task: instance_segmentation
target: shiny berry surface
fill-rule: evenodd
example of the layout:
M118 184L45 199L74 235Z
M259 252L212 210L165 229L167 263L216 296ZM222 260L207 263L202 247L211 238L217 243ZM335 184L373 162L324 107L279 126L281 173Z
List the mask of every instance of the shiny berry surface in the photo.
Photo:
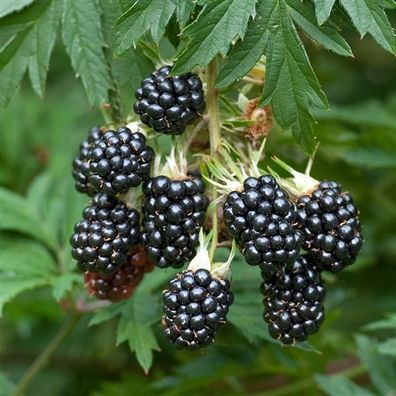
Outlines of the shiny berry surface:
M297 227L303 232L304 238L303 248L308 251L311 258L317 264L319 269L334 272L338 272L354 262L361 249L363 241L358 211L354 203L352 198L348 193L342 192L341 187L335 182L326 181L320 183L317 189L310 195L305 195L300 197L297 202Z
M309 335L316 333L324 319L324 309L323 302L326 292L319 272L306 257L301 256L293 262L288 264L283 270L268 277L264 274L265 280L262 284L261 291L264 296L263 304L265 308L264 319L268 324L269 333L274 338L279 340L285 344L293 344L297 341L305 341Z
M169 288L163 291L163 298L164 314L162 321L164 332L167 337L176 348L190 350L195 350L210 345L213 341L220 326L226 322L226 316L233 301L233 295L230 289L230 284L228 280L214 277L210 272L204 269L200 269L195 272L188 270L182 272L169 282Z
M72 247L72 256L77 262L80 269L84 271L107 273L113 272L126 263L128 250L140 240L139 214L136 210L128 208L124 202L119 201L114 197L103 194L98 194L93 199L90 205L83 210L83 219L75 224L74 231L70 239Z
M196 178L181 180L172 180L165 176L160 176L150 179L144 184L143 189L145 195L142 239L150 258L155 262L157 266L163 268L171 266L179 269L185 262L192 259L195 255L199 240L199 230L203 223L206 209L208 205L208 199L203 195L204 187L201 179Z
M201 115L205 108L204 94L201 80L197 75L190 73L180 76L169 77L171 66L163 66L144 79L135 93L136 101L134 105L134 110L140 117L141 121L152 128L157 132L174 135L182 134L188 124Z

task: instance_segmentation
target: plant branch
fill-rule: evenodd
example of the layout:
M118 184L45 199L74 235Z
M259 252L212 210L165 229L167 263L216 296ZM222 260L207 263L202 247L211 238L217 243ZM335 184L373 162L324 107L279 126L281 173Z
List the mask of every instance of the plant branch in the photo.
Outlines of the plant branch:
M12 396L21 396L26 389L30 384L37 374L45 365L53 354L61 344L65 338L74 327L76 324L80 316L76 311L72 315L64 324L59 330L54 337L46 347L33 362L24 374L13 392Z
M212 157L216 155L221 142L221 129L219 113L219 92L214 84L217 76L217 58L214 58L209 65L207 71L207 94L206 99L208 110L208 115L209 119L208 123L210 146L210 152ZM213 260L218 241L218 205L216 202L213 209L212 222L213 237L209 255L212 263ZM216 186L212 185L211 189L212 195L212 201L215 202L217 198L217 191Z

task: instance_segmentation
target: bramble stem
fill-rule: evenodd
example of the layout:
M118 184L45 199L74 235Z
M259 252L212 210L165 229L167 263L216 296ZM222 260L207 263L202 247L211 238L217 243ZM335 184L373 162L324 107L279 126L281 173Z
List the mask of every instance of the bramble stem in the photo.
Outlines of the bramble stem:
M221 129L219 113L219 92L214 84L217 76L217 58L214 58L209 65L207 69L207 94L206 99L208 110L208 114L209 120L208 124L210 144L210 150L211 156L215 156L221 143ZM211 260L213 263L213 260L218 241L218 205L216 203L213 209L212 222L213 236L212 243L209 254ZM217 189L213 184L211 189L213 202L217 199Z
M40 370L44 367L48 360L57 349L66 337L76 324L80 316L78 312L74 312L73 314L64 324L59 330L54 337L46 347L38 356L33 362L24 374L12 394L12 396L21 396Z

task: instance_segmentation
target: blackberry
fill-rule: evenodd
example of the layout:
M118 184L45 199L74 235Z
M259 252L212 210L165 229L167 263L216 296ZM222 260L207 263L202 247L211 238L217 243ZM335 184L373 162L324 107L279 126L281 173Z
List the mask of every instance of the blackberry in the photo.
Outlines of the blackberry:
M285 344L293 344L297 341L303 341L307 339L309 335L316 333L324 319L324 309L323 302L326 292L319 273L310 263L306 257L300 256L293 262L288 264L282 271L275 273L262 283L261 290L264 297L263 303L265 308L264 319L269 325L269 332L272 337L279 340Z
M103 194L97 194L93 199L90 205L83 212L83 220L77 223L74 228L74 233L71 237L72 252L72 256L77 260L79 268L84 271L97 272L108 274L113 272L126 263L129 249L138 242L140 238L139 215L136 210L128 208L124 202L119 201L114 197Z
M99 139L92 143L86 154L86 160L89 165L88 179L93 188L97 192L112 195L119 193L125 193L132 187L136 187L143 181L149 177L151 163L154 157L154 152L152 148L146 145L146 139L141 133L137 132L133 133L128 127L121 127L117 131L109 130L102 135Z
M269 175L265 175L258 178L249 177L243 182L243 192L234 191L229 194L223 208L224 219L229 232L236 241L247 263L251 265L258 265L265 271L269 273L296 259L302 243L302 234L293 227L296 217L295 205L288 200L287 192L281 189L273 177Z
M92 145L100 139L102 133L99 127L92 127L89 132L87 140L83 141L80 146L80 151L77 157L74 159L72 164L73 170L72 174L75 181L75 186L76 190L82 193L85 193L91 196L95 195L95 190L88 180L89 172L89 163L87 157L88 152Z
M227 279L214 277L207 269L199 269L195 271L187 270L182 272L169 282L169 289L163 291L164 315L162 321L165 334L176 348L192 350L204 347L210 345L214 340L216 334L220 326L226 322L226 316L233 301L233 295L230 289L230 284Z
M350 195L342 191L340 185L334 182L328 181L320 182L318 186L311 194L300 196L297 201L297 227L301 229L304 235L304 240L303 247L308 251L311 258L317 265L320 270L325 270L333 272L338 272L355 261L362 246L363 241L361 233L361 227L357 210Z
M156 131L167 134L176 135L180 134L185 130L186 126L201 114L205 108L204 95L200 78L197 75L190 73L180 76L170 77L171 66L163 66L144 79L135 93L136 101L134 105L134 111L139 115L142 122L151 127Z
M171 266L175 268L180 268L186 260L191 260L195 255L199 240L199 230L204 221L208 200L204 194L204 185L201 179L197 177L173 180L165 176L158 176L148 180L143 186L143 191L145 195L142 239L146 247L149 257L155 262L157 266L163 268Z
M91 272L86 272L84 276L85 286L89 293L99 299L104 300L108 300L115 302L127 299L131 296L135 289L141 281L145 272L149 272L153 269L154 265L148 258L142 245L135 245L128 254L127 262L112 274L102 274Z

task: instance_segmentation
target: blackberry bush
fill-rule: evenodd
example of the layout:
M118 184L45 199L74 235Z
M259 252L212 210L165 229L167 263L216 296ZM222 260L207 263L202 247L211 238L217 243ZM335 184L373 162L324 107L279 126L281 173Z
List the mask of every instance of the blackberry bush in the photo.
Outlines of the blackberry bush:
M265 308L264 319L268 324L269 332L272 337L279 340L285 344L293 344L297 341L305 341L309 335L316 333L324 319L324 309L323 302L325 295L325 288L321 279L320 274L310 259L303 256L301 256L292 262L287 264L285 268L269 277L265 274L261 289L264 298L263 302Z
M88 180L90 184L96 192L112 195L119 193L126 193L131 187L136 187L149 177L150 173L151 163L154 157L154 150L146 144L146 140L143 134L139 132L132 132L128 127L121 127L117 131L109 130L103 133L101 137L93 142L87 151L85 158L89 165Z
M93 199L90 205L83 210L83 219L77 223L74 228L74 233L71 237L70 241L72 246L72 255L77 261L79 268L84 271L97 272L105 274L109 274L115 271L126 263L129 249L139 241L140 236L139 213L135 210L127 207L125 203L105 194L97 194Z
M180 268L187 261L192 259L196 253L196 248L199 243L199 231L205 219L205 214L208 204L208 200L204 194L205 187L201 177L188 177L186 171L177 170L170 177L163 175L153 177L146 182L143 187L144 196L143 215L143 226L142 239L146 247L149 257L161 268L169 267ZM170 162L174 162L174 157L169 157Z
M205 108L204 95L200 78L197 75L190 73L178 76L168 76L171 70L171 66L163 66L142 80L141 86L136 91L135 95L137 100L134 105L134 111L139 115L142 122L152 128L157 132L174 135L182 134L188 124L201 115Z
M95 194L95 190L89 181L90 165L87 157L89 151L93 144L97 142L101 137L102 133L99 127L92 127L89 132L87 140L83 141L80 146L80 150L78 156L74 160L72 164L73 169L72 174L75 181L75 186L76 190L82 193L85 193L91 196Z
M226 323L226 317L233 300L233 295L230 289L230 282L224 276L224 272L218 272L211 268L209 256L205 246L201 246L195 258L191 262L188 269L178 274L169 283L169 288L163 291L164 315L162 319L162 324L166 336L176 348L193 350L205 347L213 343L220 326Z
M104 274L87 271L84 276L85 287L90 295L94 295L97 299L104 300L109 300L113 302L116 302L127 299L132 295L134 291L141 281L145 273L151 271L154 267L153 263L148 258L142 245L135 245L128 254L127 262L114 272L110 274Z
M293 178L282 182L290 191L293 195L297 206L297 217L296 226L303 232L304 238L303 247L320 270L337 272L354 263L361 249L363 241L358 211L350 194L342 191L341 186L335 182L329 181L319 182L309 176L296 172L278 159L278 163L292 172Z

